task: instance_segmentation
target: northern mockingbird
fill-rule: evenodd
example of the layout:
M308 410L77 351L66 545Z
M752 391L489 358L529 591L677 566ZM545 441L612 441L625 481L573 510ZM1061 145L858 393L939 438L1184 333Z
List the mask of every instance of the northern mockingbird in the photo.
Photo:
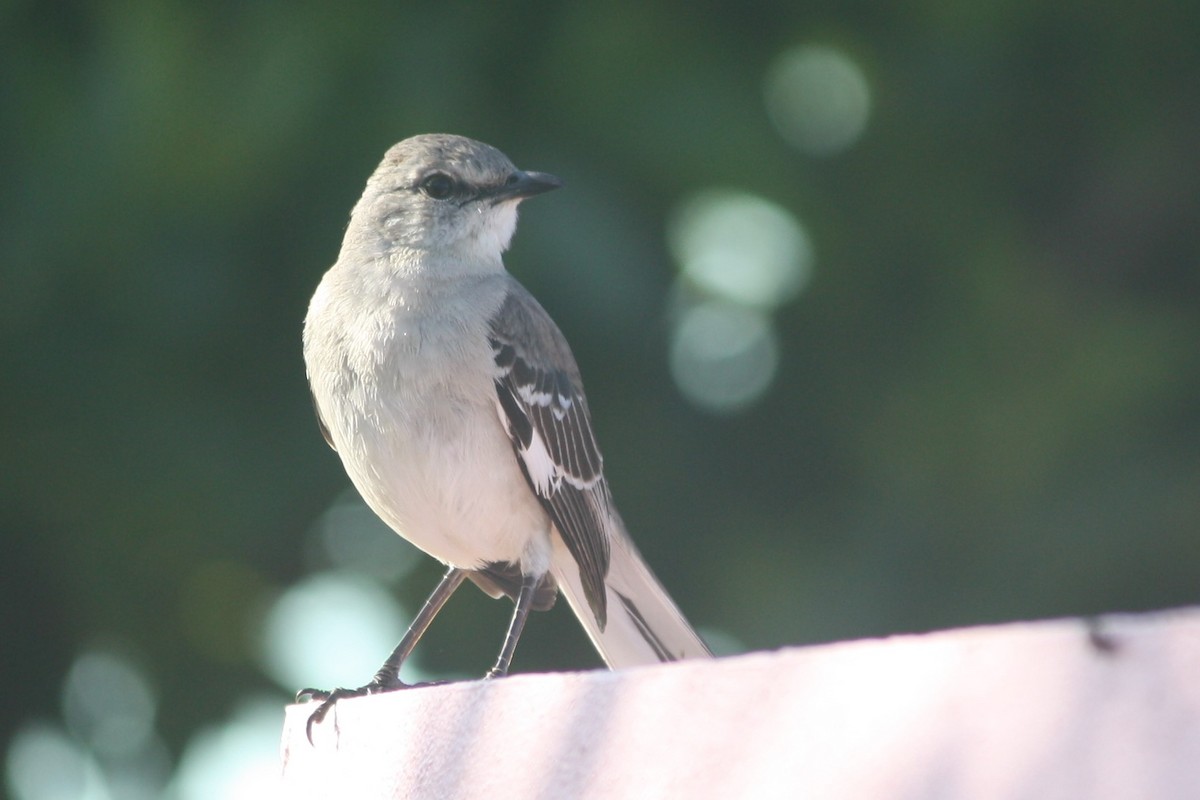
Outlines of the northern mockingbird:
M311 301L304 327L304 356L320 428L367 504L396 532L450 568L402 641L371 682L357 690L303 691L323 702L313 716L318 721L338 698L400 688L399 668L444 602L467 577L492 596L509 595L516 605L500 654L488 677L505 675L530 609L549 609L560 589L607 664L612 668L711 655L634 547L612 502L576 362L562 333L534 297L505 270L501 257L514 232L521 200L562 186L556 176L518 170L503 153L481 142L453 135L421 135L397 143L386 154L354 208L337 262L324 276Z

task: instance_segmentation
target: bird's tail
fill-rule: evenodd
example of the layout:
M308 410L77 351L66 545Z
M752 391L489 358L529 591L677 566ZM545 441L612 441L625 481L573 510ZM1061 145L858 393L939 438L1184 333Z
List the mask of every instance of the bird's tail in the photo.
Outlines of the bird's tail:
M554 549L551 570L561 590L595 646L610 668L619 668L692 658L711 658L711 652L691 626L645 562L618 520L612 529L610 566L605 582L607 594L607 623L602 630L585 597L577 564L560 537L554 536Z

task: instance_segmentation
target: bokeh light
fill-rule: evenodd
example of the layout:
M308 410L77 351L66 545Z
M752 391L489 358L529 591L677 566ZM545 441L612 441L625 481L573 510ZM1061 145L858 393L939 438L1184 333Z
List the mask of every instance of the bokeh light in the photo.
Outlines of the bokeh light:
M18 730L9 747L6 756L6 774L8 791L14 800L110 800L112 796L102 773L94 758L60 728L43 722L29 722Z
M745 653L748 649L744 641L726 629L709 626L699 626L698 631L705 642L715 656L720 657Z
M802 45L780 54L766 75L764 94L767 111L774 126L783 138L808 156L827 156L841 152L855 143L864 131L870 114L871 96L869 84L859 67L842 51L823 45Z
M367 682L403 635L405 614L390 594L381 586L365 577L348 573L327 572L315 575L295 585L282 594L267 613L263 623L261 659L266 672L286 691L295 691L307 687L357 686Z
M170 796L183 800L270 800L283 797L280 781L279 743L283 720L283 703L280 698L262 697L243 701L226 723L208 727L196 733L187 744L172 783Z
M684 396L700 408L717 413L731 413L750 405L764 393L774 378L778 363L778 347L769 316L762 312L721 301L705 301L689 305L680 311L672 332L670 351L670 365L673 378Z
M63 692L63 714L68 727L77 738L96 752L108 756L128 756L144 749L153 737L156 701L153 691L140 671L123 658L108 652L95 651L86 653L77 659L68 673Z
M666 233L668 245L681 271L667 315L672 326L669 358L672 376L681 393L698 408L714 413L734 413L749 407L765 393L774 380L779 360L779 348L770 313L799 294L812 278L815 251L804 227L792 213L776 203L749 192L727 189L708 189L683 200L671 215Z
M731 301L761 308L773 308L793 298L808 281L812 270L813 249L808 235L796 217L777 204L750 193L731 190L709 190L691 197L679 206L669 222L667 233L668 244L684 275L701 290Z
M424 558L423 554L392 531L363 501L357 491L351 489L343 493L318 520L314 528L321 556L338 568L365 574L382 581L396 581L408 575Z

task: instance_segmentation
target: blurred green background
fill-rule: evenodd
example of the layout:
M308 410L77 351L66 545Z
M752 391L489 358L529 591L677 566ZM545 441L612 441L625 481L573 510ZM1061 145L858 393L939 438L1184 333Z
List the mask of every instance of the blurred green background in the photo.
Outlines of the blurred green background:
M0 681L8 689L0 739L12 797L267 797L284 702L300 685L365 682L438 577L440 567L370 521L315 427L299 351L307 298L337 253L348 212L386 147L415 132L453 131L496 144L520 166L559 174L567 188L527 203L507 264L561 323L582 366L614 494L637 542L689 616L725 652L981 623L1193 604L1200 589L1200 105L1200 4L1053 3L470 3L5 2L0 9L0 432L0 524L4 545ZM510 607L464 588L417 653L416 674L479 676L495 657ZM563 605L531 621L514 669L595 668L599 662Z

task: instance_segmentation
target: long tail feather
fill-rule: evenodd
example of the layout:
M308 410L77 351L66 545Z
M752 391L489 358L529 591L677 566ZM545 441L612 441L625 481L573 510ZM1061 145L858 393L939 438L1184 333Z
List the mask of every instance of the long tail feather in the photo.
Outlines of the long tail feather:
M611 669L693 658L711 658L711 652L690 625L643 559L633 543L617 521L611 536L611 562L605 582L607 594L607 623L602 631L586 599L576 563L563 542L556 535L551 570L561 590L595 646Z

